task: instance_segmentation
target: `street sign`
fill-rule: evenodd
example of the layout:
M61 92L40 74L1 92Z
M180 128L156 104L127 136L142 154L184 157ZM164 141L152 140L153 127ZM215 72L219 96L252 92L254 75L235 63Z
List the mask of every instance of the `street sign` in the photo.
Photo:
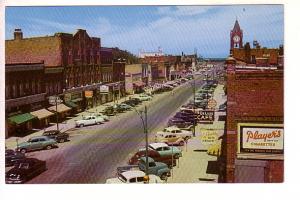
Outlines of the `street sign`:
M49 99L49 104L54 105L63 103L63 99L62 101L58 96L50 96Z
M197 117L199 123L204 122L213 122L214 120L214 111L208 110L203 110L199 111L199 113Z
M207 106L210 110L211 109L215 108L217 104L216 100L212 99L209 99L208 102Z
M105 94L109 93L109 87L105 85L101 85L100 88L100 93L105 93Z

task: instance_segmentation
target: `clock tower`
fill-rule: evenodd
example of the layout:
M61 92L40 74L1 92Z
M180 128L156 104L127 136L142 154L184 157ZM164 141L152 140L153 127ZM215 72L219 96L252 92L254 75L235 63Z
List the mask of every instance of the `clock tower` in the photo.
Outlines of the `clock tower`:
M234 26L235 27L231 30L230 35L230 49L237 48L242 48L243 46L243 32L242 28L241 30L238 22L236 19Z

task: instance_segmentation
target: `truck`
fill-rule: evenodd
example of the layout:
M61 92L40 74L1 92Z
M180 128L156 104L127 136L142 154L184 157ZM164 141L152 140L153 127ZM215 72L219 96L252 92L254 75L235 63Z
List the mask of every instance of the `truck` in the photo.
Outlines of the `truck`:
M153 158L149 157L148 158L148 170L149 174L155 175L161 178L161 180L167 180L167 179L170 175L170 169L169 169L167 164L159 162L155 162ZM121 174L126 171L135 170L140 170L144 172L146 171L146 157L141 157L138 163L138 165L131 165L119 167L117 169L117 174Z

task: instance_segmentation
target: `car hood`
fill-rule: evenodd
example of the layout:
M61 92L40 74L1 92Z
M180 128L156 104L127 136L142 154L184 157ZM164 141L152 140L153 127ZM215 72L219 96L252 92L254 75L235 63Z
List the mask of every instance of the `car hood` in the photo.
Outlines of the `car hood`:
M118 178L111 178L106 180L106 184L121 184L125 182L123 182Z
M17 175L21 175L21 176L26 174L26 172L27 174L29 170L28 169L24 169L16 168L15 167L11 169L7 172L6 173L6 177L14 177L14 179Z
M160 169L168 168L168 165L164 163L160 162L156 162L156 166Z
M23 142L19 144L18 143L18 147L24 147L29 145L31 144L27 142Z

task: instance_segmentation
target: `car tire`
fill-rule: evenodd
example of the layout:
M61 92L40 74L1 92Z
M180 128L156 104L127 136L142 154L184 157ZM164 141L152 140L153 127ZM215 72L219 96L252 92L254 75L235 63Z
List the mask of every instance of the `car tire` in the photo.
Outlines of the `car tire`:
M177 159L179 158L179 154L174 154L174 158Z
M52 147L53 146L49 145L47 146L46 147L47 151L48 150L52 149Z
M180 141L179 144L179 146L184 146L184 141Z
M66 139L62 139L64 138L60 139L59 138L59 143L62 143L66 141Z
M164 173L160 176L161 180L167 181L168 175L167 177L167 173Z
M84 127L84 124L80 124L79 126L80 128Z
M24 148L19 151L24 154L28 151Z

